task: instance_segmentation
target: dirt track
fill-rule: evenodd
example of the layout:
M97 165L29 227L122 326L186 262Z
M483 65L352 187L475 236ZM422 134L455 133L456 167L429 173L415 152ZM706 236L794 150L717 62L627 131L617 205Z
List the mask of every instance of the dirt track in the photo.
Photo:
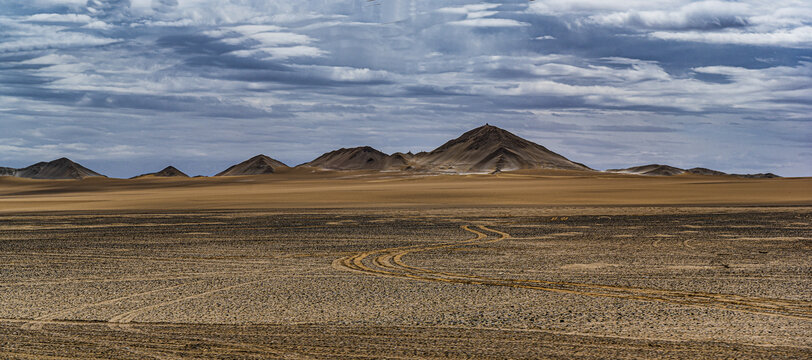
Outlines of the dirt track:
M497 239L488 239L488 234L463 226L463 229L476 235L473 239L460 242L412 248L393 248L366 252L336 260L334 266L341 266L347 269L379 275L401 277L427 281L438 281L476 285L502 286L603 297L611 297L640 300L668 302L682 305L711 307L809 320L812 320L812 301L796 301L725 294L675 291L581 283L520 279L503 279L481 276L435 271L428 269L411 266L404 263L402 258L406 255L414 252L492 243L510 238L508 233L490 229L480 225L481 230L499 235ZM376 255L369 266L363 261L373 255Z

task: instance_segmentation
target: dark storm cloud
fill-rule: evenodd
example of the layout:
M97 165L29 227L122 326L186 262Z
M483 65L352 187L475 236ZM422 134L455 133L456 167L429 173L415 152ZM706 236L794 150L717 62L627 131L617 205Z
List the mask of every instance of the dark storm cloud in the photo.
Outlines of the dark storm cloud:
M812 174L800 153L809 151L801 142L812 111L812 8L797 2L638 0L604 2L591 0L471 1L382 0L370 7L367 1L195 0L0 0L0 126L0 165L19 165L68 155L117 177L155 170L148 159L171 160L191 173L208 173L262 151L294 165L338 146L373 145L385 151L427 150L472 127L490 121L596 168L656 161L702 165L702 153L713 153L725 160L704 161L723 170L772 171L774 166L789 174ZM138 165L127 169L112 166L120 158Z

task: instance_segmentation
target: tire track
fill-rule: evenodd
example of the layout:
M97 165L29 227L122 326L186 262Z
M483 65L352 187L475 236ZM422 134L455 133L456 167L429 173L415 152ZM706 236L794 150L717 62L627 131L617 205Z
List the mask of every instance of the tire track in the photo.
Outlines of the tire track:
M158 308L171 305L185 301L204 297L209 295L247 285L258 283L267 280L266 278L261 278L261 279L243 282L198 293L169 300L138 308L112 316L107 322L124 324L129 323L137 316L145 312Z
M557 281L522 279L506 279L439 271L408 265L402 258L413 253L441 249L452 249L476 245L487 244L509 239L510 234L480 225L478 231L468 226L462 226L463 230L473 233L475 237L467 240L426 246L417 246L390 248L364 252L335 260L332 265L336 268L383 276L407 278L416 280L490 286L501 286L589 296L660 302L691 306L706 307L807 320L812 320L812 302L806 301L753 297L738 295L656 289ZM484 231L499 235L491 239Z
M47 324L49 321L58 319L58 318L75 312L94 307L113 304L120 301L170 290L185 286L203 282L205 280L201 280L190 283L184 283L150 290L142 292L134 293L106 300L79 306L51 313L34 318L32 322L27 323L22 326L23 329L34 330L42 329L43 324Z

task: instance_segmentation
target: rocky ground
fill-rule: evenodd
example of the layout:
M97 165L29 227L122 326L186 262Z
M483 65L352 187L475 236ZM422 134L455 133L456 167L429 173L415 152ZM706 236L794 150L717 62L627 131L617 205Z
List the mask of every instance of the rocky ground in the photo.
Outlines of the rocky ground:
M107 212L15 214L0 216L0 358L17 358L456 358L807 358L812 356L812 231L812 209L806 208L515 208L207 211L193 212Z

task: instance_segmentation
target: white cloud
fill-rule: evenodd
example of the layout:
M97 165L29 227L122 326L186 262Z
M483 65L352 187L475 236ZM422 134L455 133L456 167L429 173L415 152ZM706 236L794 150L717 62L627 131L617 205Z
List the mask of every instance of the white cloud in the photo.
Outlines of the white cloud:
M600 24L616 26L626 26L659 29L704 28L719 28L735 26L744 26L748 24L747 18L752 13L752 9L747 3L735 3L716 1L702 1L704 2L691 3L674 10L653 10L643 11L635 10L590 16L588 20Z
M245 35L250 35L259 33L270 32L275 32L282 31L284 28L274 25L239 25L241 26L225 27L224 29L232 30L241 33Z
M64 14L44 13L40 13L26 17L25 21L36 22L57 22L80 23L87 23L93 20L91 17L83 14Z
M654 38L679 41L796 47L809 47L808 28L812 23L812 5L804 1L793 0L705 1L663 0L641 1L636 0L618 1L578 0L538 0L529 6L529 12L562 17L574 26L591 25L622 27L637 30Z
M4 42L0 43L0 52L23 51L77 47L96 46L109 44L118 41L117 39L103 38L80 33L68 32L54 32L45 37L32 37Z
M107 30L113 28L113 25L107 23L102 21L93 21L81 27L84 27L82 28L101 30Z
M691 2L687 0L629 0L617 1L595 0L536 0L529 5L529 11L547 15L595 14L596 13L612 11L621 11L631 9L642 9L640 10L654 9L673 8Z
M448 24L460 26L477 27L518 27L529 26L530 24L511 19L485 18L476 18L474 19L469 19L449 22Z
M77 61L77 58L71 55L51 54L46 55L24 61L21 63L28 64L56 64L69 63Z
M670 32L662 31L652 32L649 36L653 38L668 40L688 41L723 44L762 45L807 48L812 47L812 26L804 26L788 30L782 30L766 33L755 33L739 31L713 32L701 32L697 31L681 32Z
M303 57L320 57L326 55L327 52L315 47L307 46L287 46L285 47L260 47L230 52L233 56L245 57L262 58L270 60L282 60L290 58Z
M293 46L289 47L263 48L261 50L269 54L271 59L285 59L295 57L320 57L326 55L326 52L318 48L307 46Z
M468 14L472 12L480 12L496 8L500 6L500 4L474 4L458 7L446 7L435 10L438 12L454 14Z
M305 44L309 43L313 40L305 35L286 32L265 32L263 33L254 34L246 38L249 38L255 40L265 46L270 46L294 44Z

